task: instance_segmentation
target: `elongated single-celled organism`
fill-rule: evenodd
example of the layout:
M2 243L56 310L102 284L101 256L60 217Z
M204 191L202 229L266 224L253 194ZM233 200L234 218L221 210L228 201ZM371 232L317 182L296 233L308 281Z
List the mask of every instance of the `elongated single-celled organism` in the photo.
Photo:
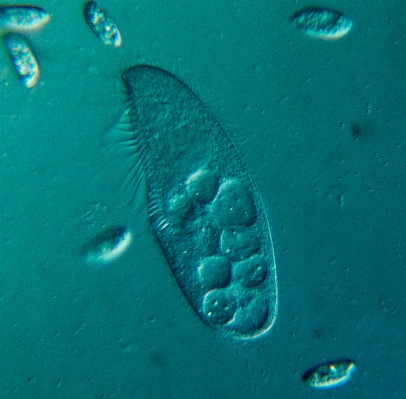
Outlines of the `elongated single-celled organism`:
M322 389L326 389L338 386L346 382L350 379L352 374L355 370L355 364L351 360L345 359L340 361L331 362L317 366L307 371L302 377L303 382L310 386L314 388Z
M109 228L93 239L82 248L82 253L85 257L87 262L94 263L105 263L110 262L116 259L124 253L131 243L132 239L132 234L126 227L122 226Z
M121 35L117 26L111 17L94 1L89 1L85 4L84 13L85 19L90 27L93 31L102 41L106 45L112 45L115 47L119 47L122 43L122 39Z
M324 8L314 7L307 8L298 12L292 17L292 21L295 26L306 34L313 37L325 40L336 40L341 38L349 32L353 24L351 20L340 12L338 11Z
M45 25L50 19L50 14L40 7L25 5L21 5L19 6L0 6L0 30L19 32L26 32L38 29Z
M132 151L132 180L135 191L142 179L146 179L147 200L151 226L182 291L197 314L206 324L223 335L239 339L247 339L260 336L270 329L276 320L278 299L276 270L273 247L268 219L262 197L248 170L242 161L228 135L193 92L182 82L170 73L155 67L142 65L126 70L122 76L128 90L128 107L114 131L117 148L123 147Z
M38 64L27 42L22 35L15 33L8 33L3 37L4 43L12 63L22 83L28 88L35 86L38 81L40 73Z

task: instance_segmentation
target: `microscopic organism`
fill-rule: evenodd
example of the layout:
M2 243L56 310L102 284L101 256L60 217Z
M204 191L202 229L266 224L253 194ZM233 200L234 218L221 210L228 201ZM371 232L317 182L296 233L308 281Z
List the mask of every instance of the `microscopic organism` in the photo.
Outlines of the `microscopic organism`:
M22 35L15 33L8 33L3 36L4 43L12 63L22 83L28 88L35 86L38 81L40 73L38 63L29 45Z
M127 249L131 243L132 239L132 233L124 226L116 226L106 230L94 238L82 248L82 253L85 257L86 261L92 263L108 263L120 257Z
M273 246L268 219L262 196L228 135L195 94L181 81L173 75L157 67L141 65L126 70L122 76L128 91L128 106L113 132L115 144L120 148L127 146L131 155L133 187L137 188L145 178L149 216L151 226L177 281L185 296L201 320L220 334L236 339L249 339L262 335L275 324L278 300L276 270Z
M42 8L34 6L24 5L17 6L0 6L0 30L18 32L28 32L39 29L49 22L50 18L50 14Z
M115 47L121 46L122 42L122 38L119 30L116 24L112 18L94 1L89 1L85 4L84 13L85 19L88 24L93 31L102 41L106 45L112 45Z
M353 21L338 11L319 7L310 7L297 12L291 19L291 20L295 26L306 34L313 37L325 40L336 40L341 38L349 32L353 25Z
M355 365L352 361L347 359L345 359L336 361L323 364L315 367L307 371L302 377L303 382L310 386L314 388L322 389L326 389L338 386L346 382L350 379L352 374L355 370Z

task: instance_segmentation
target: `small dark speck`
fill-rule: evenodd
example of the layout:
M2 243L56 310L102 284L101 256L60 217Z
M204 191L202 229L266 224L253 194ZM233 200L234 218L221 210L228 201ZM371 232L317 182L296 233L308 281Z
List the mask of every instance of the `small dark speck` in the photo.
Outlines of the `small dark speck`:
M349 127L352 138L356 141L356 140L373 136L375 132L375 128L373 123L371 122L373 121L365 121L361 123L357 122L355 122L351 123Z
M152 365L156 367L158 369L163 369L164 367L164 360L161 354L155 351L153 351L150 356Z
M27 377L27 382L30 384L35 384L37 380L36 377L37 376L32 376L28 378Z
M319 327L320 328L316 328L312 329L311 334L312 337L320 340L320 338L321 340L324 334L323 329Z
M351 133L354 140L357 140L360 136L362 132L362 130L359 124L355 123L351 124Z

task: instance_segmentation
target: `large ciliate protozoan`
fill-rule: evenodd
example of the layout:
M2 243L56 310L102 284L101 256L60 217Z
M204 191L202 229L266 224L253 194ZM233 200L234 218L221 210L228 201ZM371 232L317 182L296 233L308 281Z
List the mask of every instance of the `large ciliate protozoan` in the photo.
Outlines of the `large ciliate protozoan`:
M114 139L120 147L127 145L132 152L132 158L134 187L138 187L140 178L146 178L147 199L151 226L179 285L192 307L203 322L222 335L239 339L248 339L260 336L270 329L276 321L278 299L275 260L268 219L261 195L248 170L242 161L228 135L193 92L181 81L170 73L153 66L141 65L124 71L123 78L128 90L128 106L114 132Z

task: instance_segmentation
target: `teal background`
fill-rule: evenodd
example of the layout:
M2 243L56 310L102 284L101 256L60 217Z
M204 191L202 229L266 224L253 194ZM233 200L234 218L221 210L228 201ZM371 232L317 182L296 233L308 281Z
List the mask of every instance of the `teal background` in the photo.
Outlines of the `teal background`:
M289 0L259 1L102 1L98 3L115 19L124 40L120 49L104 46L83 20L83 1L56 1L35 2L52 14L50 23L40 30L27 35L41 68L40 82L30 90L21 85L4 48L0 48L0 222L0 398L84 398L165 399L202 398L401 398L406 396L406 381L403 374L405 355L405 236L406 28L403 1L328 1L320 4ZM126 163L104 149L103 137L115 124L125 106L125 91L119 75L126 69L140 63L154 64L173 73L194 89L231 136L267 201L276 254L280 306L276 325L267 335L253 341L241 342L220 338L201 322L185 300L148 225L145 203L134 207L126 199L124 183ZM329 42L309 38L294 29L288 20L296 11L312 4L338 9L354 20L353 30L341 40ZM103 267L86 264L80 254L81 247L105 228L116 224L128 226L134 236L133 244L121 258ZM354 360L358 368L349 383L328 391L315 391L301 383L301 374L317 364L345 357Z

